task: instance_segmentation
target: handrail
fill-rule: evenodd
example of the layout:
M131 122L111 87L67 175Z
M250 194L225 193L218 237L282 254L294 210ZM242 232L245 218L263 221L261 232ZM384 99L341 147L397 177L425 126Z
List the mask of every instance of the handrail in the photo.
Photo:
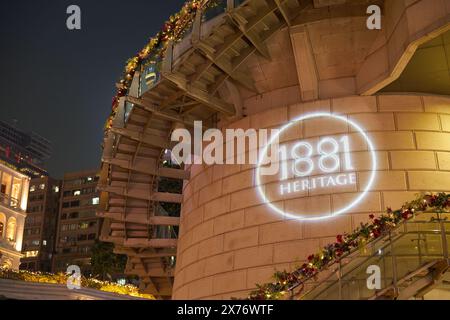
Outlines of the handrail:
M20 205L20 201L17 199L3 193L0 193L0 205L5 205L10 208L16 210L20 210L18 211L23 212L25 211L21 209Z
M423 263L429 263L429 259L446 261L448 266L448 256L447 235L450 235L450 231L447 226L450 225L450 221L441 217L442 213L436 212L437 220L433 217L429 220L414 221L418 214L411 220L406 220L401 223L393 230L381 237L372 241L368 245L371 253L367 255L361 254L357 248L343 256L338 261L334 261L326 268L329 270L338 263L339 265L332 272L323 279L318 282L309 283L316 275L307 278L290 288L291 298L296 296L294 290L300 286L304 286L310 284L315 285L304 293L301 292L296 295L301 294L300 299L307 299L317 297L330 290L337 285L339 290L339 298L342 299L343 279L353 274L352 281L358 280L356 274L358 270L365 273L367 263L372 259L384 260L390 257L392 265L392 283L384 284L387 286L382 290L387 290L387 288L393 288L398 294L398 287L402 283L399 278L403 279L406 275L397 273L397 264L396 259L418 258L418 268L423 268ZM407 237L415 234L422 235L441 235L439 241L442 246L440 252L434 253L422 253L420 250L420 242L417 247L419 254L400 253L394 252L394 248L398 248ZM420 230L420 227L429 225L430 224L437 224L438 228L434 230ZM426 238L423 239L419 238L410 241L426 241ZM355 264L351 264L358 258L363 258ZM343 267L341 263L349 260ZM336 271L340 272L339 273L336 280ZM343 270L347 267L351 267L349 270Z

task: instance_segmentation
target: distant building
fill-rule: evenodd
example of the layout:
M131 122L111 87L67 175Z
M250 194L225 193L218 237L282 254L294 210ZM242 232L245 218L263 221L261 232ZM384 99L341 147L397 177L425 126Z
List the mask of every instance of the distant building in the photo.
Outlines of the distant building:
M0 163L0 267L18 269L20 263L23 235L26 213L29 183L29 177L13 169L9 166Z
M89 274L90 270L90 253L96 239L98 239L101 226L101 219L96 216L96 212L99 202L99 194L96 189L98 178L97 171L84 171L81 172L65 174L60 193L60 206L56 242L56 251L53 264L53 272L66 271L68 265L76 265L80 266L84 274Z
M8 163L14 166L18 171L31 177L39 177L48 174L44 168L45 162L50 156L52 151L50 141L33 132L27 132L20 129L15 126L0 120L0 161Z
M52 267L52 259L55 247L55 242L59 208L61 182L48 177L37 178L32 179L30 183L27 212L27 216L25 223L24 237L22 251L24 256L21 260L20 269L35 271L41 271L50 272Z

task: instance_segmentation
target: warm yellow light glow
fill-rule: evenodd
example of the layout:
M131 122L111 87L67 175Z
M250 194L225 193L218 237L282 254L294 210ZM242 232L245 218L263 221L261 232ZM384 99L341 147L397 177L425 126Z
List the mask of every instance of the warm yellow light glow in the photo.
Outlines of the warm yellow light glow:
M33 251L27 251L26 250L25 255L28 259L30 257L34 257L38 256L39 252L40 251L37 250Z
M15 218L14 217L10 217L8 220L6 234L6 238L11 241L14 241L16 237L16 231L17 223Z

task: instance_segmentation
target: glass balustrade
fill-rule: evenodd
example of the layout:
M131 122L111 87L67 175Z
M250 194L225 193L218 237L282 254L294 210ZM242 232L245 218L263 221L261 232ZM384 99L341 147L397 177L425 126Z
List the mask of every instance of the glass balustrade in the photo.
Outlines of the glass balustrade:
M124 121L125 122L127 122L128 118L131 113L132 110L134 106L135 105L127 101L125 103Z
M248 0L234 0L234 6L235 8L239 6L243 3L247 1Z
M173 226L154 225L156 226L153 226L153 237L151 238L158 239L177 239L178 237L177 231L174 226Z
M423 213L404 223L388 234L374 241L342 258L340 262L332 264L325 273L321 272L318 279L309 279L303 285L302 293L295 297L308 300L361 300L374 298L376 294L388 290L400 290L412 282L418 276L414 273L422 268L425 272L428 265L433 262L442 261L448 261L449 250L447 245L450 238L450 222L448 218L450 214ZM377 290L369 289L367 283L369 266L379 266L381 274L381 289Z
M216 0L218 1L214 1L214 4L208 8L204 10L202 18L202 22L206 22L226 12L227 8L227 0Z

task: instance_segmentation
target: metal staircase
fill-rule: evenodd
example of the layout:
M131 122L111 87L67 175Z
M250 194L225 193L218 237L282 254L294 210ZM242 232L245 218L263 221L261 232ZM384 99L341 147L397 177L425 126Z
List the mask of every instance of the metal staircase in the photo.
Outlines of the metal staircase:
M317 279L310 279L303 283L302 287L292 288L291 293L291 298L310 300L396 300L421 299L432 290L444 286L444 277L449 268L449 252L450 228L449 213L422 213L409 220L404 222L388 234L354 251L319 274ZM373 272L368 271L369 266L379 266L381 285L379 289L369 289L367 281Z

